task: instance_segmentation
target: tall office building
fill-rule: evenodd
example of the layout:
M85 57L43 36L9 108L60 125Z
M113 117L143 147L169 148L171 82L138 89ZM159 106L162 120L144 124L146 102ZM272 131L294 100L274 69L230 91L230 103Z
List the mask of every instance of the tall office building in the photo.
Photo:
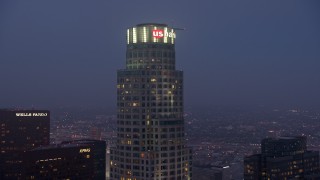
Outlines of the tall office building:
M192 157L191 150L186 145L184 134L183 99L183 72L175 69L175 41L176 35L174 29L169 27L165 24L147 23L149 24L142 24L132 27L127 30L127 38L126 69L118 70L117 87L117 126L117 143L115 148L111 148L110 175L110 179L131 180L138 180L161 179L174 180L191 179L192 175L191 158Z
M1 130L0 143L0 179L16 179L21 176L22 170L23 153L28 150L49 144L50 137L49 133L50 129L50 112L45 110L0 110L0 126Z
M106 165L105 163L106 159L106 141L90 140L77 140L75 141L67 141L60 144L50 145L41 147L28 151L24 155L24 164L25 168L24 179L101 179L105 179Z
M269 138L262 140L261 147L261 154L258 154L247 157L244 160L244 178L248 180L263 179L320 179L319 152L317 151L308 151L306 144L306 137L281 137L279 138Z

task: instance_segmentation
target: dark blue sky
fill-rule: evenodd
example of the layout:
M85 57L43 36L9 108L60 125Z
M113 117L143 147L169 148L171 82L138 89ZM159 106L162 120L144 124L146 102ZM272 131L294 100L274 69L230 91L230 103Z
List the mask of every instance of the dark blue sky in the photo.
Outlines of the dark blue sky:
M116 70L125 67L126 28L141 23L151 22L166 23L175 27L187 28L186 30L177 32L177 68L185 71L185 106L216 105L264 105L320 106L320 1L316 0L305 1L285 0L278 1L236 0L217 1L209 0L194 1L172 0L153 1L147 0L54 0L50 1L38 0L0 0L0 107L23 106L49 107L56 106L101 106L116 107Z

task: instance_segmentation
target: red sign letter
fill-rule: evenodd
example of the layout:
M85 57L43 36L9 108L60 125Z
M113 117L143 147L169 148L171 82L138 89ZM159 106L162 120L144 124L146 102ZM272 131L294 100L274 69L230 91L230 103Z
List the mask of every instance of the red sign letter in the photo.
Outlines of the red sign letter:
M153 30L152 33L153 37L156 38L162 38L164 35L163 30Z

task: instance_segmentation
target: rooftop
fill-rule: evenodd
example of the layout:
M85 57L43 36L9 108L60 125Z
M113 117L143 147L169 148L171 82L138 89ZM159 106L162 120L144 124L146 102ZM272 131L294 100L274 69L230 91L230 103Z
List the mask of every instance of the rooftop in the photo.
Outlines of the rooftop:
M137 27L142 26L169 26L167 24L155 23L144 23L136 25Z

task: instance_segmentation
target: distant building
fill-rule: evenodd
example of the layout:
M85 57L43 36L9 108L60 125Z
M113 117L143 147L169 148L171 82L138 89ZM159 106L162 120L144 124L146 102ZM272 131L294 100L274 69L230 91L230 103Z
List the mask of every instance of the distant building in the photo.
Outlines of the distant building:
M306 145L306 137L281 137L279 138L269 138L262 140L261 149L261 154L258 154L247 157L244 160L244 178L248 180L263 179L320 179L319 169L320 171L319 160L319 151L308 151Z
M90 130L90 139L99 140L101 140L101 135L102 133L101 128L95 127L91 127Z
M77 141L70 141L55 145L51 145L34 149L25 153L25 179L105 179L106 171L105 161L106 161L106 141L90 140L79 140Z
M49 144L50 138L49 132L50 130L50 112L46 110L6 110L2 109L0 112L0 126L1 130L0 141L0 179L16 179L22 175L22 155L25 151Z

